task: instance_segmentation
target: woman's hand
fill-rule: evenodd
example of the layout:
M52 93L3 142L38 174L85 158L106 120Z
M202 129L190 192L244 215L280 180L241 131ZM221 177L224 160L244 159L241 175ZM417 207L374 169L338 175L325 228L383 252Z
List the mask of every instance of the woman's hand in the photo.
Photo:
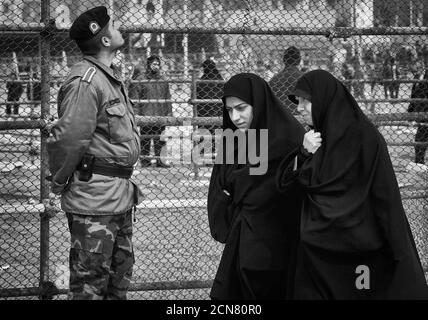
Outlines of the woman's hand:
M310 153L314 154L318 149L321 145L322 140L321 135L319 132L314 132L314 130L310 130L309 132L305 133L303 141L303 147Z

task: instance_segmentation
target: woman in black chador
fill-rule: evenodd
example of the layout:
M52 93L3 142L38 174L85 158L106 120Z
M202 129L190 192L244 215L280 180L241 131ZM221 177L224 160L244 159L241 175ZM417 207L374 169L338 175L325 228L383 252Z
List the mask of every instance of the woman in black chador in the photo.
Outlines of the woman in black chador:
M305 192L302 210L294 295L294 299L428 299L427 285L409 225L402 204L398 186L386 144L382 136L363 113L345 86L328 72L319 69L305 74L297 81L294 95L288 97L299 105L298 110L313 129L306 133L302 145L285 157L278 171L277 181L281 191L300 186Z
M255 74L244 73L233 76L224 86L223 103L223 135L211 178L208 197L208 215L211 234L216 240L225 244L224 249L210 295L212 299L284 299L290 297L297 244L298 224L301 202L298 192L292 189L283 194L276 189L275 176L279 163L283 157L300 144L305 130L286 108L282 106L266 82ZM244 140L228 138L227 131L243 135ZM256 164L252 156L253 152L261 156L260 163ZM254 168L265 168L266 170L255 173ZM263 140L263 135L267 131L268 141ZM253 140L253 132L257 136Z
M220 99L222 96L223 83L215 82L199 82L199 80L196 84L196 99ZM198 103L196 106L196 111L198 117L218 117L222 116L222 105L220 101L219 103L213 102L203 103ZM214 61L210 59L208 59L203 62L202 66L203 70L203 74L200 80L208 81L209 80L224 80L218 70Z
M218 70L214 61L209 58L202 63L203 73L201 80L196 82L196 99L221 99L223 91L223 83L217 81L224 80ZM198 117L222 117L222 104L220 100L219 102L209 102L197 103L195 106L195 111L194 115ZM214 131L220 127L216 125L201 125L197 128L208 130L212 137L216 136ZM205 82L210 80L215 82ZM214 148L214 154L216 151Z

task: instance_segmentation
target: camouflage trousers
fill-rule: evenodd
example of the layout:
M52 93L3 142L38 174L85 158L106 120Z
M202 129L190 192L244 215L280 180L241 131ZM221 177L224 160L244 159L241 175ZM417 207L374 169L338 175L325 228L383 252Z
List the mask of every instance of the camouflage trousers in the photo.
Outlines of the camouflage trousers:
M71 236L71 245L69 261L70 269L69 299L78 300L100 300L125 299L132 275L132 270L134 262L134 255L132 243L132 215L131 210L126 213L117 215L92 216L67 213L68 224Z

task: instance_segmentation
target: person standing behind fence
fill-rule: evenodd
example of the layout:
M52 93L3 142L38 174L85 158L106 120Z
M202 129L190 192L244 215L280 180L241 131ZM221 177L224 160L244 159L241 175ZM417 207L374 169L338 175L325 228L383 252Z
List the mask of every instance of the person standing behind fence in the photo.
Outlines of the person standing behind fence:
M34 118L35 110L40 106L41 102L41 83L39 79L38 73L34 73L31 79L30 80L32 81L27 84L27 90L26 92L28 101L33 102L29 105L30 111L30 118Z
M375 89L377 84L381 84L382 80L383 60L382 54L379 52L374 55L374 63L369 64L369 75L371 92L372 98L376 98L376 93ZM372 108L372 112L376 111L375 110L375 106L373 102Z
M244 73L233 76L224 86L223 105L223 128L224 132L210 180L207 205L210 231L214 239L225 245L210 295L212 299L222 300L239 299L286 299L292 296L291 288L293 283L295 255L298 236L301 199L299 190L290 190L286 193L277 192L275 185L275 172L281 158L297 146L303 138L304 129L289 111L283 107L266 81L254 74ZM260 163L266 164L264 173L252 174L253 167L250 150L257 150L260 157ZM263 134L262 129L266 129L266 141L258 141ZM235 140L232 133L229 137L227 131L242 136ZM251 138L252 133L256 133L257 137Z
M273 77L269 82L269 84L275 94L279 99L283 105L295 115L297 114L296 108L294 104L289 101L288 95L293 89L297 80L302 74L298 67L301 61L301 55L299 50L296 47L292 46L285 50L283 57L284 69Z
M415 83L412 87L411 95L411 99L428 99L428 82L418 82L420 83ZM428 142L428 121L418 121L418 125L417 130L415 137L415 142ZM421 164L425 164L425 154L428 146L417 145L415 148L415 163ZM411 102L408 108L408 112L428 112L428 102ZM419 80L423 80L428 81L428 72L426 68L425 71L420 75Z
M387 55L383 63L382 76L384 80L390 80L390 82L384 83L384 93L386 100L388 97L388 93L390 98L398 98L399 88L400 84L399 83L399 73L397 65L394 57Z
M351 93L353 87L351 82L354 78L355 76L355 72L354 68L351 64L351 63L347 61L342 64L341 74L342 72L343 82L344 84Z
M124 41L115 23L108 14L105 6L99 6L83 13L72 23L69 35L75 41L84 55L83 59L72 67L58 93L58 120L53 126L47 145L51 178L51 189L53 193L61 195L61 208L66 212L71 238L70 261L70 299L125 299L130 283L134 261L132 238L132 211L142 198L142 194L137 185L131 178L134 164L138 161L140 144L139 135L131 104L117 69L111 63L118 49L124 45Z
M209 99L211 100L218 99L220 102L200 102L195 105L195 117L222 117L223 113L222 109L223 105L220 100L222 97L224 84L219 82L198 82L196 84L196 99ZM207 81L213 80L216 81L221 81L223 78L218 70L214 60L208 59L202 63L203 74L200 80ZM215 129L220 127L215 125L204 125L197 128L210 130L209 131L212 137L215 138ZM212 146L215 146L214 138L212 141Z
M11 80L8 80L6 84L7 94L7 102L13 102L13 105L9 104L6 105L6 116L9 117L12 115L12 105L13 107L13 115L17 117L19 114L19 108L20 104L18 102L24 90L22 83L21 84L18 80L16 82L17 78L16 74L12 72L9 76Z
M135 70L136 74L133 75L134 80L151 80L148 82L139 84L134 83L130 89L130 98L135 99L153 100L150 102L136 102L135 113L142 116L172 116L172 105L170 101L152 101L155 100L171 100L171 95L169 86L161 72L161 62L159 56L153 55L147 59L146 70L144 75L139 68ZM146 167L151 165L150 154L151 137L144 137L144 135L160 135L165 129L165 125L155 124L145 124L140 127L141 139L141 157L140 162L142 167ZM161 156L161 152L165 142L160 139L160 136L153 137L154 153L156 157L156 163L158 167L169 167L166 162L162 161Z
M305 134L301 149L297 149L285 157L279 168L277 178L279 190L285 192L290 188L300 187L305 193L301 216L300 239L296 271L295 298L300 300L407 299L428 299L428 288L410 227L401 200L400 192L386 143L381 134L361 110L353 97L342 83L327 71L315 70L303 75L297 82L295 92L289 98L296 103L305 121L312 129Z
M354 96L357 98L361 99L365 99L365 83L363 82L365 77L362 68L359 57L355 56L353 59L353 63L354 67L353 66L354 71L354 75L353 79L354 81L352 87L354 91Z

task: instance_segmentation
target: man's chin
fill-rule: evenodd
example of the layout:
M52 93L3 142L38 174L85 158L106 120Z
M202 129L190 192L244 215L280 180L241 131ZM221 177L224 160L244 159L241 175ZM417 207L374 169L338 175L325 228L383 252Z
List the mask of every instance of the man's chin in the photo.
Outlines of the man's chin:
M116 46L114 50L118 50L123 47L124 47L125 43L124 39L123 41L122 39L122 43Z

